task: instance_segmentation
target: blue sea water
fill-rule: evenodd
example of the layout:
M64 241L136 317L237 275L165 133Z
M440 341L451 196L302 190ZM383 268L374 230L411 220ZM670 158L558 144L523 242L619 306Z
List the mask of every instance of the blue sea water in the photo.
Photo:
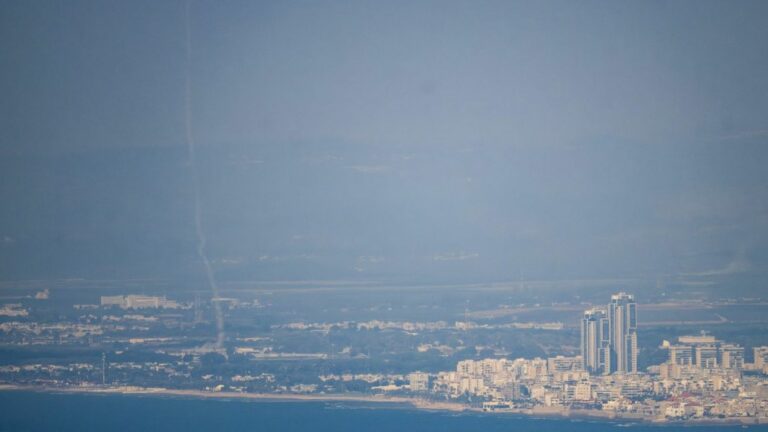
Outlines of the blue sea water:
M79 431L162 431L166 432L185 431L277 431L284 432L307 431L332 432L355 431L377 432L392 431L403 432L417 431L552 432L601 432L617 430L643 432L659 431L664 432L683 431L687 432L733 430L768 431L766 426L744 428L740 426L656 426L640 424L596 422L544 419L475 413L465 414L420 411L395 405L383 407L363 404L303 402L297 403L230 400L210 400L137 396L77 394L53 394L13 391L0 392L0 431Z

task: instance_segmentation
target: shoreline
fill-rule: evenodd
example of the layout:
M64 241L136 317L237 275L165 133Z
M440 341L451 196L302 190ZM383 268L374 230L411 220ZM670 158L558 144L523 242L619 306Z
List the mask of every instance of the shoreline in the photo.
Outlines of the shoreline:
M159 397L175 397L195 399L206 399L235 400L276 403L333 402L370 403L384 405L401 405L417 410L437 412L467 413L545 419L549 420L594 421L610 423L632 423L661 426L685 425L694 426L756 426L768 424L768 419L761 420L756 418L694 419L679 421L660 418L651 418L599 410L588 410L537 406L533 408L515 408L503 410L489 411L456 402L444 401L432 401L415 397L353 394L295 394L220 392L209 391L127 386L118 386L102 387L98 386L60 387L7 384L0 384L0 391L15 391L54 394L75 394L140 396Z
M169 396L202 399L233 399L272 402L298 403L305 402L355 402L400 405L407 405L419 409L438 411L449 411L458 412L472 410L467 406L459 403L430 401L422 399L400 396L349 394L294 394L230 392L224 391L216 392L212 391L125 386L98 387L100 386L68 387L34 386L10 384L0 384L0 391L26 391L30 392L66 394L70 393L83 394L98 394L140 396Z

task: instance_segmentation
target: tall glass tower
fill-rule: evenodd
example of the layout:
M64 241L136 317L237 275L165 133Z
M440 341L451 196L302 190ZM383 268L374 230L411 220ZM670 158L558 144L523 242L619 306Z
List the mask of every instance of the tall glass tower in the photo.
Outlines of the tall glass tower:
M610 342L610 359L608 373L637 373L637 324L636 303L633 296L624 292L612 295L611 302L608 306L609 336Z
M585 311L581 323L581 354L584 369L593 374L608 373L606 366L610 361L610 344L609 321L607 317L607 313L605 309L596 308Z

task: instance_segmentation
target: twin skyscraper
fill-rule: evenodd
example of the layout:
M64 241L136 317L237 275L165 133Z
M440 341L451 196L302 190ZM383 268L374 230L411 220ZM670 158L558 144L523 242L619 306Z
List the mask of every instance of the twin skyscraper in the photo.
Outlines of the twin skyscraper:
M585 311L581 323L581 352L584 369L593 374L632 373L637 373L637 322L636 303L633 295L622 292L611 296L611 301L606 308L595 308Z

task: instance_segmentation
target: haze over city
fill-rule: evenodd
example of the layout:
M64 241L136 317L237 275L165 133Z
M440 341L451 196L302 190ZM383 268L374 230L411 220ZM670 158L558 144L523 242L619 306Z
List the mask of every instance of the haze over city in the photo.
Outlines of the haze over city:
M491 282L524 279L656 278L708 283L720 276L740 276L747 285L764 273L766 262L766 157L767 103L765 3L759 2L631 2L620 4L601 2L360 2L286 3L230 1L190 3L192 129L199 151L203 219L212 258L222 277L265 280L360 279L436 282ZM185 4L128 2L10 2L3 6L1 87L5 100L0 135L2 146L2 273L11 278L187 275L197 269L190 170L185 140Z

